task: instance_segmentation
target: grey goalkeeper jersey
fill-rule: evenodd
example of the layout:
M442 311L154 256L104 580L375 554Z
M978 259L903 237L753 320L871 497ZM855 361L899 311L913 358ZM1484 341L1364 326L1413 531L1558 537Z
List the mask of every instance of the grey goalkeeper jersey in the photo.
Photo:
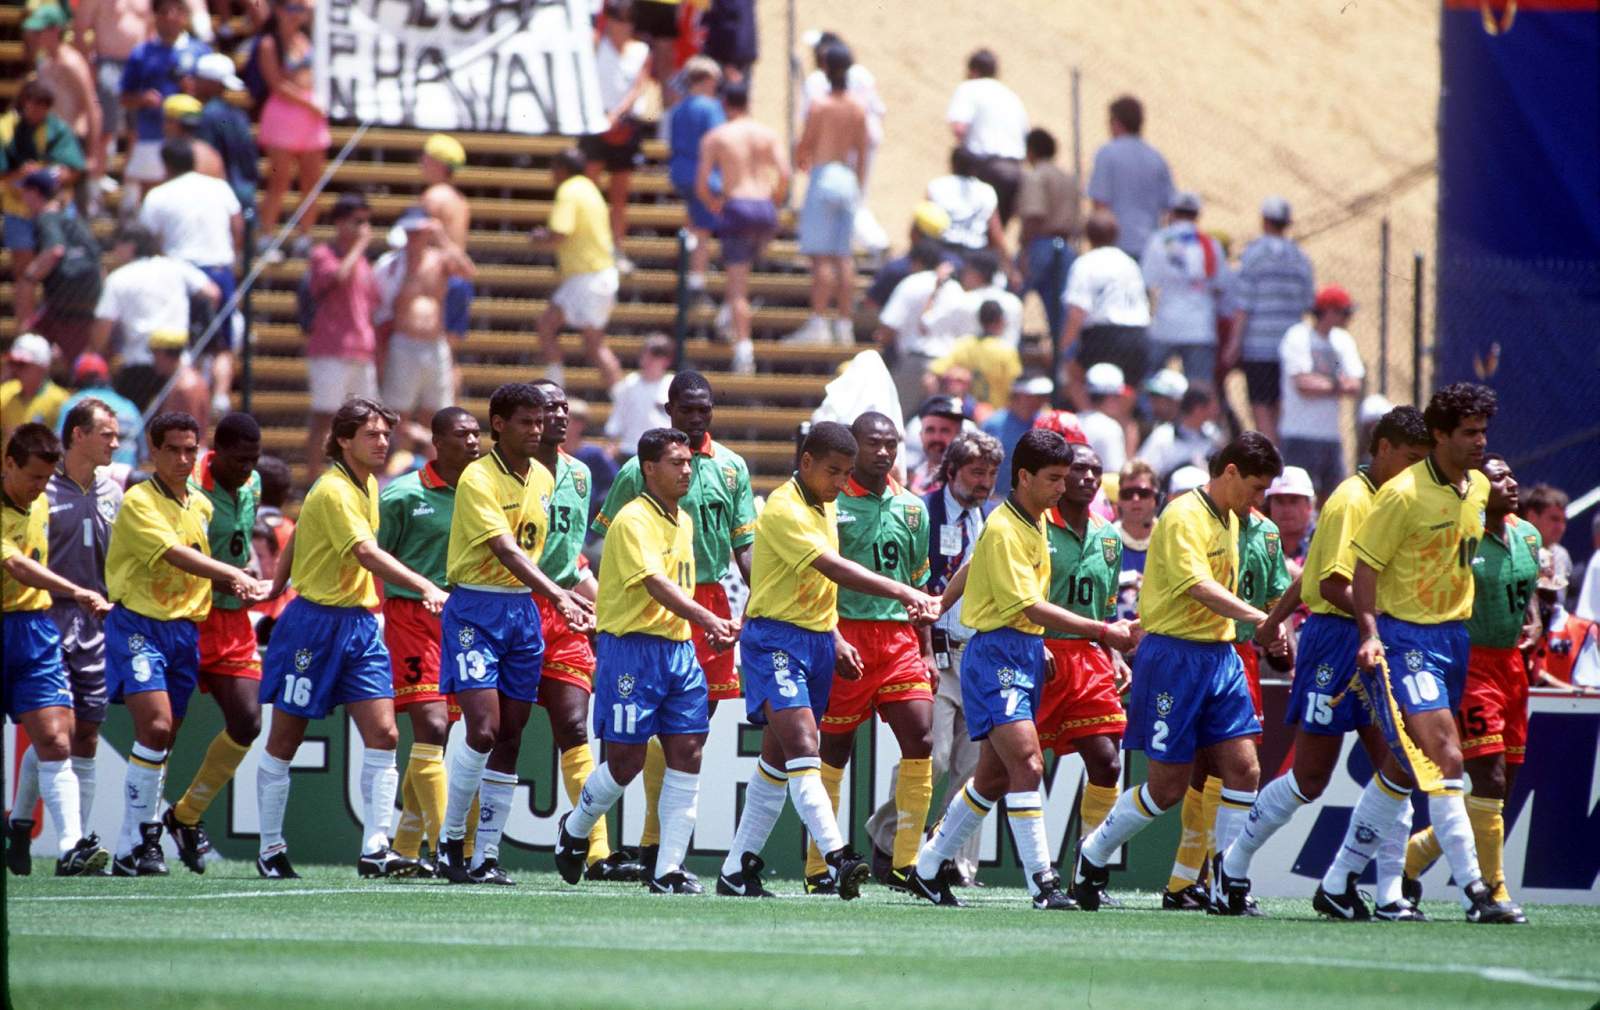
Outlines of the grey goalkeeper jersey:
M105 565L111 529L123 499L123 491L116 483L98 472L90 487L84 489L59 466L48 484L46 492L49 505L49 570L78 585L106 594ZM72 597L52 594L55 603L72 603Z

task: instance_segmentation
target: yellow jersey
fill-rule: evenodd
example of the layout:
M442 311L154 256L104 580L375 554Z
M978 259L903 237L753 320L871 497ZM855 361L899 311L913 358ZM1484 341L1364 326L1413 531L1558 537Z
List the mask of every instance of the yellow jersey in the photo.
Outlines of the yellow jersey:
M958 366L968 369L973 375L972 395L978 400L992 404L1004 403L1008 397L1013 382L1022 375L1023 369L1018 351L1008 345L998 335L976 335L959 337L950 352L933 362L928 368L934 375L942 377L950 368Z
M168 550L180 545L210 556L209 525L213 511L212 503L202 494L188 491L182 500L157 476L127 490L111 531L106 560L106 576L109 599L135 613L156 620L204 620L210 613L213 587L210 580L184 572L163 560Z
M379 491L375 477L370 473L363 484L345 463L337 461L316 481L304 501L296 527L291 580L298 594L311 602L330 607L375 607L379 601L373 576L357 559L352 550L363 542L375 542L380 522Z
M676 641L687 641L690 637L690 621L669 612L650 595L643 582L651 576L665 576L692 598L695 589L694 528L688 511L677 507L670 514L665 504L646 491L619 510L608 531L601 559L596 607L597 631L613 634L645 633Z
M1484 532L1490 482L1479 470L1468 471L1469 485L1465 493L1446 479L1430 457L1408 468L1379 489L1371 510L1354 538L1354 555L1378 571L1377 610L1397 619L1428 625L1467 620L1472 614L1474 598L1473 561Z
M53 430L58 427L60 408L73 394L47 379L32 398L22 395L20 380L12 379L0 384L0 429L8 439L10 432L22 424L33 422L45 424Z
M1189 590L1202 581L1213 580L1231 592L1235 590L1239 567L1237 518L1219 508L1202 487L1174 499L1161 514L1151 535L1138 605L1139 617L1145 632L1204 642L1233 642L1236 631L1233 619L1216 613L1188 595Z
M773 491L755 524L752 558L752 590L746 609L748 617L764 617L788 622L808 631L832 631L837 625L837 585L813 567L813 562L825 552L839 550L836 504L816 501L796 476Z
M1028 634L1043 635L1044 628L1030 620L1024 612L1026 608L1047 599L1051 575L1048 540L1042 516L1035 521L1009 499L988 517L973 549L960 614L961 623L980 632L1010 627Z
M1354 617L1324 599L1320 590L1321 580L1337 575L1349 580L1353 578L1355 563L1354 539L1372 508L1379 487L1364 468L1340 483L1323 505L1305 560L1302 579L1302 602L1315 614Z
M567 178L556 190L554 201L547 224L548 230L564 237L557 250L558 269L563 277L607 270L615 265L613 240L607 203L595 183L583 174Z
M535 565L542 555L548 530L548 511L554 492L554 477L548 469L533 461L525 478L510 467L498 446L466 467L457 485L447 557L447 581L452 585L472 585L522 589L528 588L493 554L488 541L502 534L509 534Z
M24 556L44 566L48 566L48 495L41 494L27 506L18 505L0 491L0 516L4 516L0 535L0 564L15 556ZM47 590L24 585L10 576L9 572L3 572L3 613L9 613L47 610L51 604L51 595Z

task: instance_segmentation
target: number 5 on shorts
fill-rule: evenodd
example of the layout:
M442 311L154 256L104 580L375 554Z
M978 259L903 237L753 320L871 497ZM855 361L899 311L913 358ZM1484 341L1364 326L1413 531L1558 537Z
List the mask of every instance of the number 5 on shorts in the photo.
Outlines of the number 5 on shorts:
M790 673L787 669L774 669L774 678L777 682L780 695L786 698L793 698L797 696L799 690Z

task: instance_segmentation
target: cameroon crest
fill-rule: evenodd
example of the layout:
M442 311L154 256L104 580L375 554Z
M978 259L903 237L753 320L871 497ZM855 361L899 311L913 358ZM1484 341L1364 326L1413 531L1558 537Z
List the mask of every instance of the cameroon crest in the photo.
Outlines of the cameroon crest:
M1108 567L1117 564L1117 556L1119 545L1118 539L1102 538L1102 544L1103 560Z
M920 529L922 522L922 515L923 509L919 506L907 506L905 510L905 520L907 528L914 533Z

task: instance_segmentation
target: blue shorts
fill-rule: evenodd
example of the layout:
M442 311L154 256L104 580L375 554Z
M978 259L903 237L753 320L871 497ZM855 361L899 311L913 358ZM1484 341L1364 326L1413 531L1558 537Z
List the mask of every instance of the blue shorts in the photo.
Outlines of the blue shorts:
M818 724L826 711L833 682L836 653L833 632L807 630L790 623L768 618L751 618L744 623L740 637L740 651L748 722L764 726L768 721L762 705L768 704L773 711L810 707Z
M1425 756L1406 731L1403 717L1421 712L1437 710L1457 711L1464 690L1470 648L1469 637L1462 621L1434 625L1420 625L1379 614L1378 631L1385 648L1388 666L1387 673L1382 668L1360 674L1359 688L1392 753L1425 793L1436 789L1443 776L1437 766Z
M157 620L116 605L105 619L104 629L106 648L105 669L108 701L122 703L127 695L152 691L164 691L168 694L171 713L174 718L184 718L191 697L198 684L200 656L198 624L189 620Z
M1197 642L1159 634L1146 635L1133 657L1131 693L1127 707L1128 724L1123 737L1124 750L1144 750L1151 759L1176 764L1191 763L1196 750L1240 736L1251 736L1261 733L1242 661L1230 642Z
M457 587L450 595L441 616L440 694L480 689L497 689L509 698L532 703L537 701L544 654L541 617L530 591L500 592Z
M3 615L3 669L6 714L14 719L27 712L49 707L73 707L73 698L62 656L60 632L45 610L7 613Z
M596 638L596 674L594 684L594 729L596 737L611 743L642 744L658 734L679 735L705 734L709 729L708 687L692 641L675 641L655 635L634 633L618 636L601 632Z
M8 250L33 252L36 234L35 224L32 218L6 213L3 217L3 247Z
M366 608L324 606L300 597L290 602L275 624L263 664L260 697L262 704L272 704L276 710L309 719L324 719L332 708L353 702L394 697L391 661L376 618Z
M710 233L715 231L718 223L718 218L695 194L692 187L676 186L675 191L677 196L686 202L690 227L696 230Z
M775 204L770 199L734 198L725 201L718 227L718 236L722 244L722 259L724 266L749 265L759 258L767 243L776 235L778 228L778 216Z
M812 169L798 224L799 250L804 255L841 257L850 255L855 216L860 200L860 190L855 172L841 162L831 162Z
M1312 613L1301 628L1289 703L1285 716L1285 724L1298 726L1308 734L1338 736L1371 724L1371 716L1354 686L1356 671L1355 656L1359 646L1359 631L1354 618Z
M975 633L965 647L959 673L962 699L968 733L973 742L985 739L994 727L1035 718L1045 678L1046 654L1043 637L1011 628Z
M470 327L470 311L475 295L474 284L465 278L456 276L448 278L445 308L445 329L447 334L463 339L467 334Z

